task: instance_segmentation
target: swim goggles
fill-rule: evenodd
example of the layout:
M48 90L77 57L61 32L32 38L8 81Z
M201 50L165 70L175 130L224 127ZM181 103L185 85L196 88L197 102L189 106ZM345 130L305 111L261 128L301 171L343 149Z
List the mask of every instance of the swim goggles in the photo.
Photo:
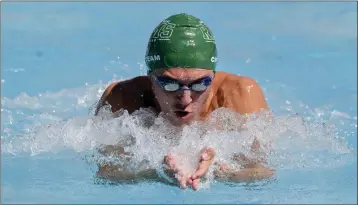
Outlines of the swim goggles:
M190 90L200 92L205 91L210 84L211 84L213 77L205 77L198 80L190 84L186 87L185 87L176 80L169 78L170 77L160 76L154 75L156 82L165 90L170 92L174 92L180 90Z

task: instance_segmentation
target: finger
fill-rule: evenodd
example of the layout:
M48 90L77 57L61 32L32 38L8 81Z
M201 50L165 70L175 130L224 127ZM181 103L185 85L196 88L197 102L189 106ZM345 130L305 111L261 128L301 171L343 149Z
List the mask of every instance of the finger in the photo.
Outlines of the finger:
M180 171L176 164L176 160L172 154L170 152L168 155L164 157L164 163L163 170L165 174L171 178L176 178L177 181L180 181L177 178L177 176Z
M187 184L192 185L193 184L193 180L189 177L187 179Z
M182 189L186 189L187 187L186 182L185 184L185 179L184 181L180 181L180 188Z
M193 181L192 187L194 190L198 190L200 182L200 178L196 179Z
M202 176L206 173L210 166L212 162L210 161L203 161L199 163L198 168L195 172L196 173L192 174L191 179L193 179L193 180L198 178Z
M203 163L200 163L199 167L195 173L193 175L192 173L191 179L194 180L200 177L206 173L208 166L208 165L203 164L206 162L201 162Z
M205 148L201 154L199 163L197 169L193 175L191 177L192 180L196 179L202 176L206 173L210 166L214 158L215 154L215 150L212 148Z
M186 181L187 183L187 181L185 177L182 173L179 173L177 179L179 182L180 188L185 189L187 185Z

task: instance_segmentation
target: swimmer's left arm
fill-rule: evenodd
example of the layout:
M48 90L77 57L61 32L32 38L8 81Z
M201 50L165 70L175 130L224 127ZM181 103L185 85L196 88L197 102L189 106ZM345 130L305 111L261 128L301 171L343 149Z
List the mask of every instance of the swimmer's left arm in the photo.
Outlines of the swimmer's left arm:
M260 179L271 178L274 174L274 169L264 167L264 164L268 164L262 155L266 153L260 153L261 146L258 139L255 137L251 147L251 151L258 159L250 159L242 154L234 156L235 160L241 162L243 165L243 169L235 171L233 170L227 172L227 177L231 178L231 181L242 181ZM259 113L263 111L268 111L269 107L266 101L263 90L257 82L253 79L247 77L243 77L240 81L239 85L241 100L243 100L244 105L242 107L241 114L246 114ZM268 114L271 116L271 113Z
M229 181L234 182L246 182L250 181L268 179L273 177L275 173L275 169L265 167L266 161L262 155L259 150L260 148L260 144L258 140L254 138L251 148L251 152L256 155L256 159L250 159L243 154L235 155L234 160L242 164L242 168L237 170L232 168L225 164L219 164L218 168L216 169L214 173L217 179Z
M225 80L225 83L221 86L220 91L222 98L220 98L223 107L227 107L241 114L243 118L241 122L246 121L248 116L244 117L244 115L249 115L254 113L258 113L269 110L263 91L259 84L251 78L233 75L229 75ZM229 168L229 166L224 164L219 164L218 168L214 172L217 179L230 180L228 181L238 182L270 178L274 175L274 170L263 166L266 162L262 159L258 160L249 159L242 154L235 156L234 155L235 161L241 161L242 169L237 170ZM258 153L260 146L259 141L255 138L252 145L251 150Z
M275 173L275 170L270 168L263 167L248 168L244 168L239 170L235 170L228 167L227 165L221 164L217 170L216 169L214 173L217 180L227 181L234 182L248 182L252 181L259 180L269 179L273 177Z

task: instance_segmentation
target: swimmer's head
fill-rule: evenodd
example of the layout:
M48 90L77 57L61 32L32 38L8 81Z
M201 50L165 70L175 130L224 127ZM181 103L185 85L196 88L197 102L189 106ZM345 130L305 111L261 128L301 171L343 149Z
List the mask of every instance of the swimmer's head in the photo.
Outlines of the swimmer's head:
M189 123L200 118L200 113L210 91L210 86L215 73L217 58L217 51L215 41L211 30L199 19L193 16L186 14L177 14L167 18L157 26L151 35L148 45L145 61L148 68L148 74L151 80L154 94L161 109L173 124L180 125Z
M212 32L203 21L191 15L183 13L180 14L172 15L161 22L154 30L151 35L149 40L145 57L145 61L148 68L148 74L149 74L158 69L182 68L189 69L200 68L215 71L217 60L217 52L216 43Z

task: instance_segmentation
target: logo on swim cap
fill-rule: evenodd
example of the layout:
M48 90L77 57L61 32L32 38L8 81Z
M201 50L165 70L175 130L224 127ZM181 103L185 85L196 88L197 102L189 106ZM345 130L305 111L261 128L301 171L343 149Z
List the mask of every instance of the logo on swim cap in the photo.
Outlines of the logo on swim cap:
M152 34L150 39L152 40L150 41L161 40L169 40L172 35L173 31L173 30L176 26L175 24L171 23L167 20L166 20L162 22L161 25L156 28Z
M211 32L210 33L210 29L209 31L208 28L204 25L205 26L201 26L200 29L201 30L203 35L203 39L207 41L205 42L214 42L214 39Z
M178 67L185 68L197 68L214 70L215 71L217 59L217 51L214 37L210 29L199 19L193 16L186 14L177 14L169 17L160 23L151 34L146 52L145 61L148 68L148 74L157 69Z

